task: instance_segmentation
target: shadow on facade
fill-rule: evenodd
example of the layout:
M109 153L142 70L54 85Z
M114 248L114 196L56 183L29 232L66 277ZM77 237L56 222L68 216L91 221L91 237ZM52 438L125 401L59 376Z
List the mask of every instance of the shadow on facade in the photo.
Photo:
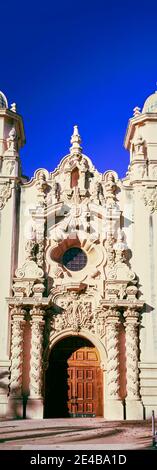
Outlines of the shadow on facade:
M69 416L67 403L68 399L68 385L67 381L68 377L67 368L67 363L65 359L64 361L56 362L51 361L46 375L46 383L45 400L45 404L44 417L46 418L65 417Z
M0 389L3 390L8 390L8 386L6 382L8 381L8 374L5 370L5 372L1 372L0 375Z
M27 417L27 412L26 414L27 408L27 403L29 396L29 394L25 394L27 393L23 394L23 419L26 419Z
M8 405L8 409L7 416L4 418L8 417L8 419L16 419L14 420L26 419L26 413L27 403L29 396L29 394L23 394L20 398L18 393L14 392L14 394L12 397L10 394L8 383L8 374L6 371L0 373L0 388L2 395L6 396L9 400Z
M23 404L21 398L19 401L19 397L15 395L12 400L9 401L8 413L7 413L9 418L20 419L22 419L21 411L23 407ZM8 375L8 374L9 373L5 371L0 373L0 389L3 396L9 397Z

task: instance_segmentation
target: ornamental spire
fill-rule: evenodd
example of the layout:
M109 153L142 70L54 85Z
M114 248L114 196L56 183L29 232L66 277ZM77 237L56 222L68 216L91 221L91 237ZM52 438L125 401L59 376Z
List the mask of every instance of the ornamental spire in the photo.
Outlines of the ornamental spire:
M70 153L71 155L78 154L80 155L82 153L82 149L80 145L81 141L81 138L78 131L78 126L76 125L75 124L72 136L70 141L72 145L70 148Z

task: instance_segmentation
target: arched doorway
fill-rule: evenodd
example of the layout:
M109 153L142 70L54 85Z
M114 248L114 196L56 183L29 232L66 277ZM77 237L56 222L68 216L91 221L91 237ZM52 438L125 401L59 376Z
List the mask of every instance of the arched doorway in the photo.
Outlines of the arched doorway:
M59 417L103 416L103 381L102 372L100 365L99 353L93 344L88 340L82 337L74 336L70 336L59 341L52 350L49 357L49 365L46 372L45 383L45 410L44 417L46 418Z

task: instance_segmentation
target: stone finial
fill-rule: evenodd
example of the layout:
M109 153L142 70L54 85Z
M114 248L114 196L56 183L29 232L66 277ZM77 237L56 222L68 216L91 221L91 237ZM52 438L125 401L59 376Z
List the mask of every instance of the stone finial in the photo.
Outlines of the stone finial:
M16 103L12 103L10 109L12 111L16 113Z
M80 147L81 139L81 138L78 131L78 126L76 125L75 124L73 134L70 141L72 145L70 148L70 151L71 155L77 154L81 154L82 150L81 145Z
M133 116L136 117L140 115L141 113L140 111L141 107L140 109L137 105L133 110Z

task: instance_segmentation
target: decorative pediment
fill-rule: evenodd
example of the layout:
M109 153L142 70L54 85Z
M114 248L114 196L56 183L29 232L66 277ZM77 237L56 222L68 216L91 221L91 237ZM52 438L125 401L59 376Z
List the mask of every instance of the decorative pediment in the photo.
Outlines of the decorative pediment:
M12 288L14 295L14 297L21 299L24 297L28 297L32 296L38 300L39 302L42 297L45 290L45 288L43 284L43 276L44 274L42 269L38 267L36 263L33 261L26 261L22 267L17 269L15 273L15 277L13 281L13 285Z
M43 278L44 273L42 269L38 267L36 263L33 261L26 261L21 268L19 268L15 271L15 275L18 279L23 278L32 279L36 279Z

